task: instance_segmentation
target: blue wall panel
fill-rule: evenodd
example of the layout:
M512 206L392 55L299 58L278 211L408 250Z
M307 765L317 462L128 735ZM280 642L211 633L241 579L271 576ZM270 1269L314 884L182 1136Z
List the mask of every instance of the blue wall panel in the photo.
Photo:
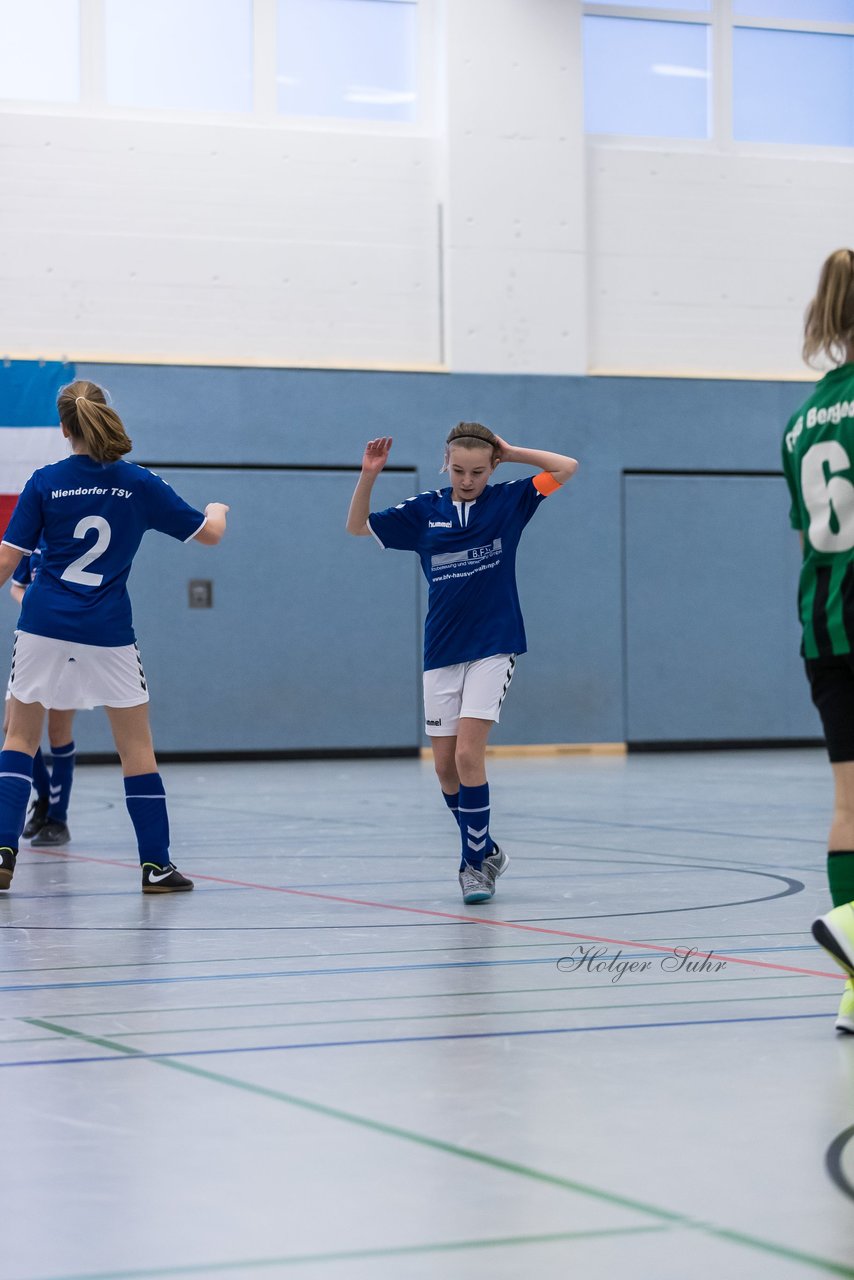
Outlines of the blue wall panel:
M459 419L480 419L512 442L573 453L582 463L576 480L546 503L526 531L519 552L519 580L530 650L521 662L494 742L623 741L627 736L624 706L621 491L623 471L634 469L760 471L779 469L779 441L787 418L808 391L807 384L616 378L576 378L80 365L78 372L108 386L134 440L137 460L168 464L354 467L369 437L387 433L395 438L391 461L418 474L417 486L405 474L387 474L381 504L442 483L439 473L444 436ZM394 601L402 589L393 575L415 573L415 558L381 550L367 540L347 539L342 530L344 501L355 477L351 474L338 488L320 491L314 534L328 564L352 563L354 575L376 571L376 591ZM195 549L215 574L221 592L224 573L233 572L245 590L248 573L261 583L276 574L281 547L254 546L248 566L242 549L231 554L226 543L212 552ZM385 660L407 673L406 716L419 696L419 674L409 634L393 626L381 635ZM769 554L784 556L794 617L796 577L785 499L773 526L773 501L766 532ZM157 713L160 740L179 741L187 710L170 699ZM312 672L314 637L300 628L294 630L290 658L296 669ZM245 636L223 635L218 649L226 674L239 669ZM271 607L268 624L286 633L299 601L283 595ZM374 596L354 600L351 631L373 627ZM311 709L301 704L304 746L322 736ZM376 743L376 733L360 714L352 717L354 740ZM254 502L251 489L235 503L232 531L240 529L242 504ZM752 737L772 736L773 725L756 723ZM337 629L329 622L328 645L339 653ZM744 666L745 689L755 680L755 663ZM315 562L302 557L298 562L308 582ZM251 716L239 740L248 747L253 734ZM713 637L717 619L710 609L707 629ZM521 473L509 466L499 480ZM404 694L384 694L387 703Z
M764 476L627 476L625 480L626 730L629 742L805 738L820 732L798 654L800 634L791 596L791 584L797 575L800 556L797 537L778 538L787 499L784 479Z

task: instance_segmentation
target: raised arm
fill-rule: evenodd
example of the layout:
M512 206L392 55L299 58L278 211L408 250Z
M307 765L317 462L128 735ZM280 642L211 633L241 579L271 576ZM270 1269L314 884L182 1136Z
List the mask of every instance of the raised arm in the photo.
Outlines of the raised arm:
M510 462L533 466L552 475L556 483L562 485L573 476L578 468L577 460L569 456L546 451L512 446L499 437L499 462Z
M345 531L355 536L370 536L371 531L367 524L371 503L371 494L375 480L386 464L392 443L392 437L381 437L368 442L363 456L360 475L351 500Z
M216 545L221 541L226 529L226 517L230 507L224 503L208 503L205 509L206 523L195 536L194 541L202 545Z

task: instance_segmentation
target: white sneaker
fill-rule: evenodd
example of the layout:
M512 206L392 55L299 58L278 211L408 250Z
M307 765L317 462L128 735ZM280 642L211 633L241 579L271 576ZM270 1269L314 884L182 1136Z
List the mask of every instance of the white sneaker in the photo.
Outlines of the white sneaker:
M848 979L845 984L835 1025L836 1030L854 1034L854 980Z
M459 879L464 903L469 904L481 903L490 899L494 896L495 889L494 884L495 877L486 867L485 861L483 868L479 870L466 863L459 873Z
M854 977L854 901L837 907L814 921L812 927L813 936L850 978Z
M491 875L494 886L495 879L502 875L509 865L510 861L509 856L494 842L493 852L489 856L484 859L483 868Z

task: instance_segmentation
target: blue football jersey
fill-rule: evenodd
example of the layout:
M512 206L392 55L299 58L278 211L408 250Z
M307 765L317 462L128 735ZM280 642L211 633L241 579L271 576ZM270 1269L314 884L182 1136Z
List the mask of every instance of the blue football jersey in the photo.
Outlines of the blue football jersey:
M536 487L533 477L487 486L478 499L468 502L454 502L451 488L422 493L386 510L370 514L368 526L383 548L416 551L429 586L428 611L425 627L424 670L477 660L494 654L526 652L526 637L515 577L515 555L522 531L545 497Z
M98 463L86 455L75 455L36 471L25 485L2 541L29 555L42 541L44 545L38 572L24 597L18 628L29 633L107 647L134 643L131 606L126 584L132 561L146 530L153 529L188 542L205 524L205 515L185 502L168 484L152 472L129 462Z

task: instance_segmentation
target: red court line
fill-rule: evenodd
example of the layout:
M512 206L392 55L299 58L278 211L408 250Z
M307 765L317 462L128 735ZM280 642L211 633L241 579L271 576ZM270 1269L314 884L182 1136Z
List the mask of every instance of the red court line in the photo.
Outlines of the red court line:
M495 927L630 948L647 950L660 954L673 955L673 948L651 943L559 930L536 925L389 903L365 900L288 887L249 882L193 872L194 879L239 887L256 889L324 901L367 907L473 924L482 924ZM699 954L699 956L714 954L716 960L801 975L846 980L844 973L822 971L713 952ZM139 864L51 850L38 850L51 856L125 868L135 868Z

